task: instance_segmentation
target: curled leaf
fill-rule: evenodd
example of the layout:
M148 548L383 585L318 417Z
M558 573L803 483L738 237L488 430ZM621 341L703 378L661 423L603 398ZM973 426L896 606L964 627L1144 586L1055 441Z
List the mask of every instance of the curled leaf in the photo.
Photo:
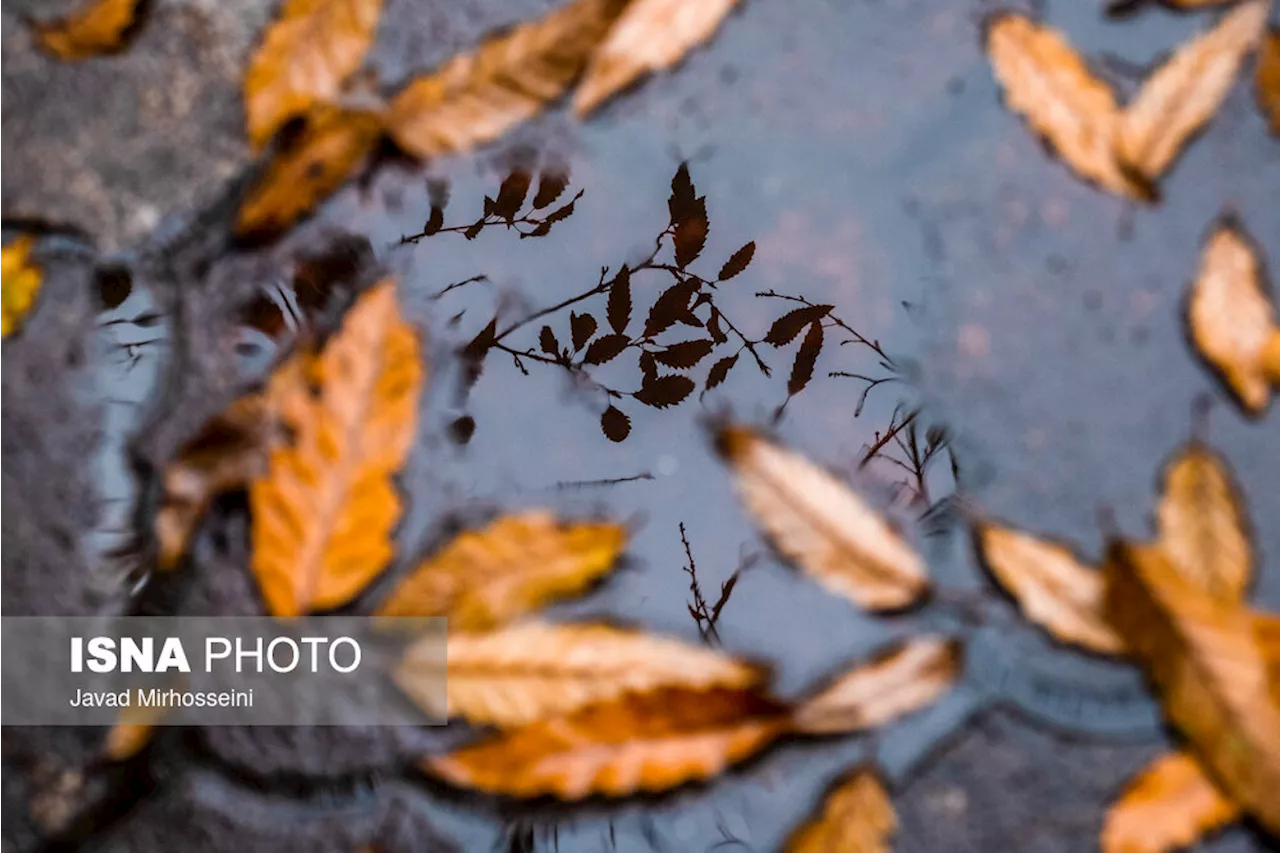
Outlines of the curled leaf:
M43 279L42 270L29 258L35 239L29 235L22 235L0 250L0 337L5 337L20 327L23 320L34 304Z
M1141 770L1107 811L1101 836L1102 853L1165 853L1193 845L1205 835L1237 820L1240 815L1239 808L1221 792L1205 774L1196 758L1184 752L1172 752L1160 756Z
M43 49L60 59L70 61L118 51L124 46L126 35L135 23L139 0L90 0L88 4L66 17L34 25L37 41Z
M821 815L811 823L798 830L789 840L785 848L786 853L891 853L890 838L897 828L897 819L891 802L875 772L869 769L860 769L839 784L826 798Z

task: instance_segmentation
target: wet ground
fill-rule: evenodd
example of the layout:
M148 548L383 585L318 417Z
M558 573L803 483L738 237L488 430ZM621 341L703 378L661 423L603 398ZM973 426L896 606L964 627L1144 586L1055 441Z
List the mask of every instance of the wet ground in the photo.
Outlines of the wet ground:
M867 738L781 746L724 778L659 799L532 809L449 793L404 770L409 758L466 732L403 740L372 733L165 731L142 761L101 769L89 759L100 733L5 730L5 849L34 849L50 839L96 850L157 850L196 837L213 849L383 849L776 850L836 776L873 757L894 787L901 851L1094 850L1104 807L1136 769L1168 745L1155 709L1132 670L1052 647L992 592L975 629L937 607L899 618L871 618L799 578L769 555L742 513L706 437L706 419L727 414L762 427L849 476L908 526L942 586L991 590L975 563L953 492L969 506L1099 553L1101 512L1128 535L1146 535L1158 466L1189 433L1194 400L1211 395L1210 438L1234 466L1250 503L1260 567L1253 600L1280 607L1280 431L1271 419L1244 421L1186 347L1178 308L1205 228L1224 206L1237 211L1272 258L1280 257L1280 155L1242 82L1166 183L1162 206L1142 211L1079 184L1001 108L977 35L987 5L887 2L793 4L749 0L710 47L581 124L555 111L480 153L421 166L387 161L274 246L222 247L226 215L189 145L168 142L168 124L145 125L117 150L120 116L88 102L82 142L61 118L85 79L126 99L152 90L172 59L166 20L205 15L217 47L233 59L252 41L226 35L225 8L160 2L129 54L58 71L24 47L5 5L5 147L4 216L72 223L97 238L99 253L64 235L44 241L50 292L22 335L4 345L5 614L172 605L180 612L253 612L237 506L223 505L197 545L190 586L160 596L128 557L132 524L155 490L148 467L264 369L291 334L241 310L263 297L293 306L295 261L355 234L367 237L376 260L398 274L405 311L428 337L432 371L419 440L403 482L410 500L393 577L458 525L527 506L630 519L636 528L624 570L589 598L553 609L557 617L604 616L696 641L679 524L685 524L702 587L712 590L748 563L717 628L725 649L772 664L782 695L798 695L853 658L925 627L966 633L972 642L966 682L937 707ZM716 291L716 307L755 339L791 305L763 291L821 302L891 359L831 334L810 384L778 413L796 346L761 349L774 374L766 378L744 355L721 386L669 409L623 400L632 431L620 444L601 433L604 396L553 366L492 353L470 388L456 352L496 316L501 326L593 287L602 269L646 258L667 221L668 181L684 159L709 211L710 235L695 269L709 278L742 243L756 241L752 266ZM510 168L569 169L576 212L538 240L487 227L474 241L452 232L401 245L429 216L430 184L448 183L447 225L475 220ZM374 61L384 81L433 64L492 26L536 14L544 4L467 5L453 12L406 0L389 4ZM1205 22L1155 10L1118 24L1090 4L1053 3L1042 11L1130 91L1146 65ZM900 406L948 433L951 455L939 454L921 482L885 457L857 465ZM196 108L228 177L248 167L231 119ZM621 391L640 386L636 361L619 358L593 377ZM1261 849L1258 839L1237 828L1202 846L1217 853ZM650 270L633 283L638 312L670 281ZM512 335L512 347L538 349L539 322ZM198 71L217 104L235 85ZM606 322L603 295L574 306ZM562 342L570 337L567 311L547 318ZM193 159L194 173L155 154L167 149ZM867 383L838 372L894 378L863 395ZM85 180L108 202L88 202ZM192 224L196 198L209 216Z

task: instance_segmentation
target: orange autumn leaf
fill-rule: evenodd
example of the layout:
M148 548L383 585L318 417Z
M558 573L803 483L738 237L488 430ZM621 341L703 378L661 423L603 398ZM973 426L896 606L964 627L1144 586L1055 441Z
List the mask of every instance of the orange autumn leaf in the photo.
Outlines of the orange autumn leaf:
M236 229L240 235L273 233L282 230L310 211L348 179L378 142L381 131L381 118L377 113L344 109L325 105L313 110L300 134L284 149L278 152L240 209Z
M588 706L572 714L506 731L443 756L424 759L423 768L455 786L517 797L555 796L568 801L595 795L618 796L667 790L687 782L706 779L759 751L787 728L787 717L783 706L752 690L724 688L701 690L673 688L621 696L613 701Z
M414 80L393 99L388 112L387 131L402 149L422 158L457 152L494 140L515 125L537 114L550 102L560 97L580 74L589 57L625 4L625 0L574 0L538 20L519 25L507 33L487 40L473 51L452 58L433 73Z
M358 69L373 40L383 0L286 0L278 20L269 26L261 45L249 63L244 82L246 121L250 142L256 148L262 148L281 126L294 117L308 113L314 105L332 101L339 95L343 81Z
M869 769L859 769L841 783L827 796L820 815L812 822L801 828L789 839L785 848L785 853L891 853L890 839L898 824L893 805L875 772Z
M23 320L34 304L43 280L42 270L29 258L35 239L29 235L22 235L0 249L0 337L6 337L21 326Z
M398 586L378 611L383 616L447 616L451 631L485 631L538 609L556 598L578 594L611 569L626 542L626 530L611 523L561 523L549 513L534 511L500 518L483 529L465 532L453 539L439 553L427 559Z
M145 723L116 723L108 733L104 744L103 753L109 761L124 761L139 753L150 743L153 732L153 726Z
M390 535L401 514L401 502L391 478L402 467L415 432L418 399L424 380L420 344L414 330L400 317L393 280L385 280L360 296L345 317L342 327L319 353L302 352L284 365L270 380L268 394L279 401L281 421L292 437L270 450L266 472L250 485L253 551L251 564L271 613L284 617L335 607L351 599L384 569L392 554Z
M37 41L42 48L60 59L69 61L82 59L119 50L123 46L126 33L134 24L139 0L91 0L88 4L66 17L34 25Z
M1273 135L1280 135L1280 29L1272 27L1259 47L1255 76L1255 92L1259 109L1268 122L1270 131Z
M1108 807L1101 836L1102 853L1164 853L1194 844L1206 834L1236 821L1240 815L1239 808L1214 785L1193 756L1179 751L1160 756L1140 771L1117 800Z
M580 116L585 115L613 95L644 75L671 67L681 61L689 51L711 38L739 0L701 0L695 3L684 0L631 0L591 59L573 99L573 111Z

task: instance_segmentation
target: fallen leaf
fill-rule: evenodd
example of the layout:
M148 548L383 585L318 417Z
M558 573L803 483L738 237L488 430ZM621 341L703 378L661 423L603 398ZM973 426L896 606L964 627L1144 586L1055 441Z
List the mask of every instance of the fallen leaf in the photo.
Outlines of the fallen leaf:
M552 624L520 623L484 633L450 632L447 647L447 714L476 724L514 727L572 712L594 703L614 700L626 693L677 687L699 690L715 687L744 688L756 686L762 680L762 670L704 647L600 624ZM445 715L435 690L418 690L418 684L438 684L439 648L410 646L395 673L396 683L431 714Z
M142 751L150 742L153 732L153 726L145 723L117 723L109 731L106 738L103 753L109 761L122 761L132 757Z
M671 688L638 694L627 694L613 701L592 705L572 714L506 731L449 754L423 760L424 769L456 786L517 797L555 796L564 800L577 800L592 795L617 796L666 790L690 781L706 779L757 752L784 731L788 722L784 707L753 690L722 688L702 690Z
M1123 641L1106 621L1102 612L1104 581L1102 574L1093 566L1084 563L1065 545L1038 538L1028 533L990 523L982 523L975 528L975 539L984 564L1001 587L1013 597L1026 617L1042 627L1057 639L1103 654L1123 652Z
M1277 325L1276 313L1263 278L1263 263L1254 243L1238 220L1227 215L1215 226L1202 249L1199 271L1187 298L1187 321L1193 345L1202 358L1215 370L1247 413L1256 416L1262 413L1269 403L1271 386L1280 384L1280 329Z
M279 232L309 212L347 180L378 142L381 131L381 117L373 112L347 110L325 105L313 110L300 134L277 154L241 208L236 231L242 235Z
M1024 117L1032 130L1045 140L1076 173L1111 192L1149 202L1155 199L1154 187L1122 171L1116 159L1114 150L1120 113L1111 87L1095 76L1061 33L1015 12L1002 12L988 19L985 34L985 48L995 76L1004 93L1006 107Z
M18 328L34 303L42 282L42 270L29 258L35 239L29 235L22 235L0 250L0 338L6 337Z
M254 148L262 148L282 126L294 117L307 114L315 105L333 101L339 94L343 81L359 68L373 40L383 0L287 0L277 21L270 25L261 45L249 63L244 82L247 132Z
M1140 91L1124 110L1116 139L1116 152L1124 170L1149 181L1157 179L1173 162L1186 141L1212 118L1235 79L1242 60L1257 45L1265 26L1271 0L1246 0L1224 16L1214 28L1190 40L1145 81Z
M335 607L351 599L384 568L392 553L390 534L400 515L402 505L390 479L402 466L415 433L419 392L424 381L420 344L414 330L400 318L394 282L386 279L360 296L345 318L341 329L318 354L300 353L271 378L267 393L279 402L282 422L293 438L270 451L267 473L250 484L253 550L251 565L271 613L285 617Z
M388 132L403 150L423 158L462 151L493 140L513 126L540 112L548 103L560 97L586 65L587 59L625 4L625 0L575 0L536 21L525 23L480 45L475 51L454 57L432 74L414 80L393 99L388 116Z
M897 828L897 818L890 800L875 772L869 769L859 769L837 786L826 798L821 815L811 823L799 829L789 840L785 848L786 853L891 853L890 838Z
M1166 717L1186 738L1189 746L1218 787L1272 832L1280 831L1280 799L1274 795L1280 788L1280 686L1257 638L1254 614L1242 605L1224 603L1199 590L1172 565L1159 547L1117 543L1110 548L1104 570L1106 585L1104 612L1157 689Z
M451 631L486 631L537 609L556 598L578 594L611 569L626 541L626 531L621 526L607 523L561 524L550 513L534 511L501 518L481 530L462 533L421 565L396 588L378 612L385 616L447 616Z
M1267 120L1272 135L1280 135L1280 30L1273 27L1268 33L1260 46L1256 65L1255 90L1259 109Z
M928 636L915 638L843 674L814 697L800 704L792 716L795 731L809 733L849 733L879 726L933 703L955 683L960 671L960 649L956 643L946 638Z
M1205 835L1239 819L1239 808L1223 794L1205 774L1196 758L1182 751L1162 755L1142 769L1107 810L1101 836L1102 853L1164 853L1194 844Z
M642 76L678 64L690 50L711 38L738 0L701 0L695 3L684 0L632 0L593 55L573 100L574 113L584 116L610 97Z
M779 551L829 590L872 611L901 608L919 599L929 586L922 561L894 527L837 478L797 454L774 445L746 428L730 427L721 431L717 445L733 470L737 490L748 511Z
M119 50L124 46L126 34L134 24L139 0L93 0L68 16L47 22L34 23L37 42L45 50L60 59L69 61L82 59Z

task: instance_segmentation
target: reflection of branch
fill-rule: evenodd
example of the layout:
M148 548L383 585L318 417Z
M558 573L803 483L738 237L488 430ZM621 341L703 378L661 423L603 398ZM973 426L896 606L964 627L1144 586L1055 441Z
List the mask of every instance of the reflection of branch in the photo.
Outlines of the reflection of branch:
M894 424L899 410L895 410L894 416L891 420L890 427L882 437L877 430L877 441L867 450L859 464L860 468L864 467L896 436L899 431L913 423L919 411L915 410L908 414L902 422Z
M922 441L918 424L919 408L913 409L905 414L901 406L894 410L888 429L884 433L876 432L876 441L865 451L858 467L862 468L875 459L881 459L907 473L909 480L901 484L913 492L913 503L921 503L927 508L933 505L928 486L927 472L930 465L940 452L945 451L950 460L953 479L958 479L958 468L946 431L938 427L931 427L925 431ZM885 451L891 444L902 456L895 456Z
M682 521L679 526L680 535L686 558L685 573L690 576L690 591L693 599L688 605L689 613L694 620L703 641L712 644L720 644L720 639L717 626L724 607L728 602L742 573L748 569L756 560L756 554L743 560L730 577L722 583L719 596L714 604L709 605L701 589L697 576L696 564L686 532L685 526Z

